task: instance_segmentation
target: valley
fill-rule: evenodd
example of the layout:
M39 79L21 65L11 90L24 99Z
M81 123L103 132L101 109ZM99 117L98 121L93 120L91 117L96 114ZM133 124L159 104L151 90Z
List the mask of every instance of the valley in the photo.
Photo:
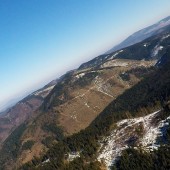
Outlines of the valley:
M142 157L158 154L162 145L168 148L169 144L168 136L169 134L169 124L170 76L169 78L170 71L169 67L170 59L170 27L166 19L167 24L163 26L157 24L136 33L139 40L128 39L129 46L124 45L119 49L106 54L103 54L83 64L78 68L68 72L59 78L51 82L42 88L32 93L12 107L7 110L5 114L0 116L0 169L9 170L17 169L26 170L32 170L36 169L45 170L57 169L62 170L73 170L78 169L90 170L94 169L109 170L115 169L120 170L127 163L124 159L124 154L127 159L131 158L127 153L129 148L135 153L141 150L141 153L147 153ZM141 38L143 33L147 33L146 38ZM150 163L152 166L152 159L150 159ZM156 30L154 32L148 30Z
M66 83L66 87L68 83L70 85L63 90L67 91L67 97L62 94L57 97L63 101L65 101L61 104L52 104L51 109L44 114L40 114L36 121L34 121L34 127L32 121L28 124L28 128L24 133L22 137L23 144L26 140L31 140L35 142L34 146L29 151L24 151L22 155L20 152L19 160L22 160L22 163L24 163L31 160L36 153L37 157L43 151L47 149L42 143L43 140L51 137L55 142L56 133L44 130L45 125L52 124L56 125L61 128L65 136L71 135L78 132L83 129L89 126L91 123L108 104L118 96L122 94L125 90L130 88L141 80L143 75L137 76L132 72L128 74L129 79L127 80L120 76L123 75L127 72L133 69L140 69L147 73L153 69L149 68L154 65L156 61L135 61L119 60L119 63L122 63L123 66L106 67L101 70L89 71L84 72L81 69L81 73L74 72L71 76L70 81ZM86 86L84 79L88 81ZM65 86L64 82L61 86ZM127 66L124 66L125 62ZM37 151L37 145L39 149Z

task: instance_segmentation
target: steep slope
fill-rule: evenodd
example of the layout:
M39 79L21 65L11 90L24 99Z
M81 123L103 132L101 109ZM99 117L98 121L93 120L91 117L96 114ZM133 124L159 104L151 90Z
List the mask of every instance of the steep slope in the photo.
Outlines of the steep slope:
M158 66L158 67L166 65L166 63L170 62L169 54L170 52L170 48L167 48L167 50L163 56L157 61L156 66Z
M152 151L159 148L161 143L160 140L166 139L166 134L169 126L170 116L166 117L162 120L162 114L163 114L161 110L160 110L148 115L137 118L129 119L125 119L116 123L116 127L111 133L108 137L104 137L101 141L101 147L98 154L99 154L97 159L100 161L104 161L108 170L113 165L114 165L121 155L123 150L124 150L132 146L136 148L140 147L146 151Z
M41 108L44 113L38 112L35 117L28 120L26 128L20 138L21 142L21 146L30 141L35 144L30 148L23 151L21 147L19 153L20 153L17 164L21 164L26 162L30 160L35 156L39 156L51 145L55 142L62 139L63 135L70 135L79 131L87 127L106 106L114 99L121 94L127 89L133 86L149 73L154 68L148 69L156 63L156 61L142 61L132 60L118 59L114 59L114 61L110 60L111 65L102 63L100 67L94 68L87 70L79 70L71 72L62 77L62 81L57 84L50 93L45 99ZM34 94L40 94L39 91Z
M108 51L109 52L105 52L108 54L112 52L116 51L129 46L137 43L143 41L143 40L152 36L160 33L164 31L169 24L170 26L170 16L169 16L165 18L155 24L145 28L141 30L136 32L130 36L122 42Z
M78 165L77 169L81 169L86 167L91 162L95 163L96 166L99 164L94 162L98 156L99 159L101 157L96 152L101 148L100 144L103 138L112 138L111 132L114 137L115 129L120 130L116 133L120 133L120 137L129 143L133 143L137 139L132 135L138 135L139 140L144 147L148 148L149 144L154 144L157 137L159 137L159 129L164 127L165 125L169 126L166 118L170 115L169 108L169 102L167 102L170 98L170 63L168 63L161 68L160 68L151 74L136 85L131 88L127 90L121 95L107 106L89 127L79 133L66 138L57 144L56 144L49 150L45 156L35 162L25 165L22 169L33 169L33 167L37 167L39 169L75 169ZM111 152L109 148L108 155L112 158L109 158L111 161L115 159L109 152ZM133 133L132 130L136 129L137 127L137 131ZM145 117L145 115L152 113L153 111L154 113ZM100 163L103 164L108 160L103 160L105 161ZM134 117L141 117L139 118L131 119ZM143 125L145 128L138 127ZM107 159L104 155L102 158ZM152 127L148 130L148 126ZM163 110L159 113L158 110ZM79 165L76 164L79 160ZM105 145L107 148L107 141ZM149 137L153 134L152 138ZM145 132L142 134L142 130ZM151 149L154 147L149 147ZM167 55L170 57L170 54ZM127 128L127 131L124 130ZM126 119L122 121L122 119ZM142 137L141 139L140 134ZM122 148L125 149L126 147Z
M128 59L143 60L141 59L150 60L159 59L165 52L170 40L170 26L169 26L165 28L165 30L160 33L149 38L144 40L143 41L128 47L122 49L111 53L109 54L105 54L97 57L87 62L82 64L79 68L80 69L88 69L94 67L100 66L101 64L109 61L115 59Z
M42 103L44 99L49 93L52 90L56 83L56 81L49 84L43 88L33 93L25 98L19 102L14 106L7 110L4 114L0 116L0 146L13 130L16 128L31 116L33 112L39 108Z
M149 67L156 63L155 62L145 61L133 61L119 60L124 66L108 67L91 71L69 73L60 83L58 83L45 100L41 108L43 110L43 114L40 114L36 120L30 121L22 137L22 143L26 142L27 140L31 140L35 142L35 144L30 150L31 152L25 151L22 153L21 151L19 158L24 163L30 160L34 155L36 150L36 154L43 149L47 149L52 141L53 143L62 139L64 137L59 133L62 132L64 136L67 136L77 132L87 127L110 102L127 89L133 86L149 73L155 69ZM36 148L41 146L44 145L39 151ZM139 72L141 73L139 76ZM126 66L125 68L124 63Z
M168 71L167 67L155 73L155 68L152 66L162 66L169 61L170 29L169 26L165 31L142 42L113 53L96 58L89 62L84 64L77 70L66 73L55 86L51 85L42 90L35 92L32 96L41 96L43 99L39 105L40 109L36 110L32 115L34 116L24 117L23 124L19 123L11 135L4 141L0 161L1 167L8 169L12 167L18 167L36 157L40 157L40 159L34 160L34 164L40 164L46 168L49 166L55 169L63 167L64 162L71 163L67 166L74 166L74 154L71 153L77 153L78 157L84 161L90 162L92 158L96 157L96 152L99 147L99 141L102 136L109 135L110 131L114 126L113 122L126 118L136 116L143 116L143 110L147 115L156 109L160 109L162 100L166 100L165 93L169 97L168 87L165 82L165 78L169 83ZM46 151L47 155L41 159ZM67 155L71 155L71 162ZM149 92L153 89L157 91ZM54 145L54 148L50 149L49 148ZM29 163L27 165L23 167L29 167ZM149 79L145 77L150 76Z

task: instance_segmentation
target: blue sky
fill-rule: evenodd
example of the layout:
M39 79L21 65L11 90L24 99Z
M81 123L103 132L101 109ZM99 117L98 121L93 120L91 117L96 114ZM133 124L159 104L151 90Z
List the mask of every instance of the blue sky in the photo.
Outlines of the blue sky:
M50 81L60 76L69 70L77 67L82 63L108 50L134 32L138 30L154 23L170 14L170 0L143 0L139 1L135 0L14 0L0 0L0 96L0 109L12 102L36 89L41 87Z

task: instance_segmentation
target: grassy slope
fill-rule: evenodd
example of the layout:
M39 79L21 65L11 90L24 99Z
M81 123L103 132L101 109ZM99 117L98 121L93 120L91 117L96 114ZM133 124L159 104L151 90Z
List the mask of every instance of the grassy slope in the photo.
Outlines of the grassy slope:
M115 101L111 102L95 120L89 127L79 133L67 138L60 142L50 149L44 157L36 162L25 165L23 169L31 168L38 165L38 169L51 168L58 169L62 169L65 167L64 154L70 151L76 151L81 150L81 157L83 160L88 162L94 158L95 158L95 154L97 150L98 146L97 140L102 136L108 133L113 123L124 118L127 118L127 114L124 113L128 111L131 116L139 116L142 111L142 108L152 109L157 107L161 107L165 101L169 100L170 94L170 62L163 67L159 69L146 78L130 89L126 91L123 95L119 96ZM44 159L48 159L46 158L50 158L50 162L42 166L41 166L40 162ZM81 167L85 166L84 161ZM170 54L168 51L167 55L170 56ZM73 166L75 165L70 165Z

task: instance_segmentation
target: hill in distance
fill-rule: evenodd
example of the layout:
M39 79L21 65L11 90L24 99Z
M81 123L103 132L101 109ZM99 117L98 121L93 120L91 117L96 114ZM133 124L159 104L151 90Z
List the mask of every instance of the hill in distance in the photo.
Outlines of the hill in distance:
M114 47L105 53L107 53L107 54L121 49L126 47L137 43L142 41L143 40L152 36L158 34L162 32L166 29L165 27L169 25L170 25L170 16L169 16L165 18L156 23L155 24L138 31L131 35L126 39L122 42Z
M138 117L158 122L155 126L160 127L160 119L166 122L169 113L167 104L169 99L169 71L170 26L160 27L156 34L142 41L130 46L111 53L102 55L88 62L83 64L76 70L71 71L64 75L57 82L48 85L27 97L12 108L8 114L1 118L5 121L1 125L1 131L2 137L6 129L10 129L1 144L0 165L1 169L19 169L92 169L98 168L108 169L107 165L112 165L113 160L112 153L107 149L111 146L106 144L111 139L111 134L118 128L122 128L125 132L124 127L130 126L134 129L133 123L128 125L122 123L123 127L116 123L125 119L132 120L140 123ZM142 138L136 132L129 135L125 135L127 141L131 139L139 143ZM161 110L157 120L151 116L147 119L146 115L153 113ZM122 144L123 149L121 153L126 149L125 144ZM109 157L110 162L106 163ZM156 144L152 142L148 144ZM104 148L100 148L103 144ZM23 109L20 108L24 105ZM166 18L163 22L166 22ZM134 139L139 138L139 140Z

